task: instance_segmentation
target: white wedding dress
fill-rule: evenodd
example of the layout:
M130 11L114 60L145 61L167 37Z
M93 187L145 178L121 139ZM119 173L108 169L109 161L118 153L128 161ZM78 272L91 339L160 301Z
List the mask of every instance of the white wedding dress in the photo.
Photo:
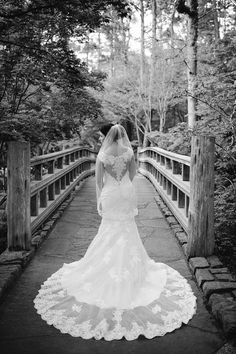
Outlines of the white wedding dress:
M63 333L68 333L73 336L88 339L93 337L99 339L103 338L108 341L124 337L128 340L133 340L142 335L149 339L158 336L162 336L188 322L194 314L196 309L196 298L186 280L177 271L162 263L157 263L150 259L143 245L138 232L134 217L137 213L135 190L129 174L130 162L134 158L132 149L128 149L118 156L100 153L98 157L103 167L103 186L99 200L102 212L102 220L97 234L90 245L84 257L80 260L70 264L66 264L49 278L44 283L34 301L36 310L48 324L56 327Z

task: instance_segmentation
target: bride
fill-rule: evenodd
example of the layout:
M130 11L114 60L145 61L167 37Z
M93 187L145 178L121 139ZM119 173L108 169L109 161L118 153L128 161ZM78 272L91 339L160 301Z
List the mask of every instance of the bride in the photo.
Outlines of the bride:
M103 338L108 341L124 337L128 340L133 340L142 335L149 339L158 336L162 336L188 322L195 313L196 299L189 284L177 271L162 263L157 263L150 259L141 241L134 218L137 212L135 189L132 182L136 173L136 169L133 151L125 130L121 125L117 124L111 127L103 142L96 161L96 176L97 208L102 220L97 234L91 243L85 255L81 260L66 264L45 281L34 301L36 310L48 324L58 328L61 332L86 339L92 338L99 339Z

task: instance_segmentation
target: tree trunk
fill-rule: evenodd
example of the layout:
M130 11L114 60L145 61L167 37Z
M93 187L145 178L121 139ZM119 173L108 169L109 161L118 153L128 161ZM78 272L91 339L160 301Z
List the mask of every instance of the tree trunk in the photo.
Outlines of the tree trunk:
M112 78L114 75L114 29L112 24L111 32L110 47L110 74Z
M129 49L130 33L130 24L126 25L124 22L124 19L122 19L122 54L124 65L124 69L126 72L128 61L128 53Z
M141 142L139 129L138 124L137 116L135 114L135 122L134 120L136 132L138 143L139 146L141 146Z
M98 58L97 65L97 69L100 70L101 62L101 30L99 27L98 32Z
M166 116L166 112L164 111L160 113L160 122L159 131L162 132L164 131Z
M213 6L214 25L215 41L215 48L217 48L219 42L220 36L220 26L218 16L217 5L216 0L213 0L212 6Z
M196 87L197 65L197 50L198 28L198 0L187 0L187 7L185 4L185 0L177 0L176 3L177 12L185 14L188 16L188 28L187 63L188 88L188 127L192 130L195 124L196 120Z
M152 104L154 92L154 79L155 75L156 55L156 47L157 37L156 33L157 25L157 7L156 0L152 0L152 39L151 58L150 74L149 83L149 120L147 123L148 130L151 131L152 111Z
M90 44L90 38L88 34L87 38L86 49L86 65L89 66L89 52L90 48L89 50Z
M144 0L140 0L140 6L141 28L141 50L140 67L140 82L141 94L143 93L144 89L144 74L145 56L145 51L144 34L144 30L145 32L144 25Z
M188 77L188 125L189 129L193 130L196 120L196 87L197 65L197 49L198 27L198 0L188 0L190 9L193 15L188 17L188 46L187 55L188 71L187 69Z

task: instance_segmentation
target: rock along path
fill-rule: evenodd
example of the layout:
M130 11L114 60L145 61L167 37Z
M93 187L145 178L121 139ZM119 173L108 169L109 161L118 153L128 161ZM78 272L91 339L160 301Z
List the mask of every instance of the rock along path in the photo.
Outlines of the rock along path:
M216 353L224 345L225 340L220 330L216 327L213 317L209 314L204 305L202 296L196 285L192 275L189 269L181 248L155 202L156 191L153 187L144 177L136 176L135 183L138 194L139 214L137 222L142 240L150 257L157 261L166 263L181 273L188 280L198 299L197 304L197 313L188 324L162 337L157 337L151 340L142 337L133 341L122 340L107 342L103 340L87 340L72 337L67 334L62 334L52 326L47 325L36 312L33 306L33 301L42 283L65 263L69 263L82 258L86 250L96 233L101 219L97 214L96 210L94 178L89 178L78 192L75 197L58 222L47 239L38 250L35 256L13 288L0 306L0 354L106 354L211 354Z

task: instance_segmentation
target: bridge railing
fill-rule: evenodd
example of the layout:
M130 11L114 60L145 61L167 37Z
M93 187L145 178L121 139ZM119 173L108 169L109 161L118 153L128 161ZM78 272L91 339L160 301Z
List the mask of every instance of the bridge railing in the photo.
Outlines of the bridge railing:
M165 202L188 235L188 247L187 251L189 256L207 256L213 254L214 250L214 143L214 137L204 136L193 136L191 144L191 157L170 152L157 147L139 148L138 150L139 172L148 178L152 183Z
M93 174L96 155L94 151L85 147L79 147L35 157L30 160L31 170L31 231L33 232L63 201L80 182L86 177Z
M8 230L8 249L15 250L30 249L31 235L69 195L83 179L95 173L96 152L87 147L76 147L61 151L35 157L30 159L30 148L28 143L10 142L8 152L8 185L7 208Z
M165 201L186 232L187 232L188 224L189 199L190 195L190 157L170 152L157 147L150 147L148 148L139 149L138 153L139 157L139 172L147 177L155 187L158 192Z

